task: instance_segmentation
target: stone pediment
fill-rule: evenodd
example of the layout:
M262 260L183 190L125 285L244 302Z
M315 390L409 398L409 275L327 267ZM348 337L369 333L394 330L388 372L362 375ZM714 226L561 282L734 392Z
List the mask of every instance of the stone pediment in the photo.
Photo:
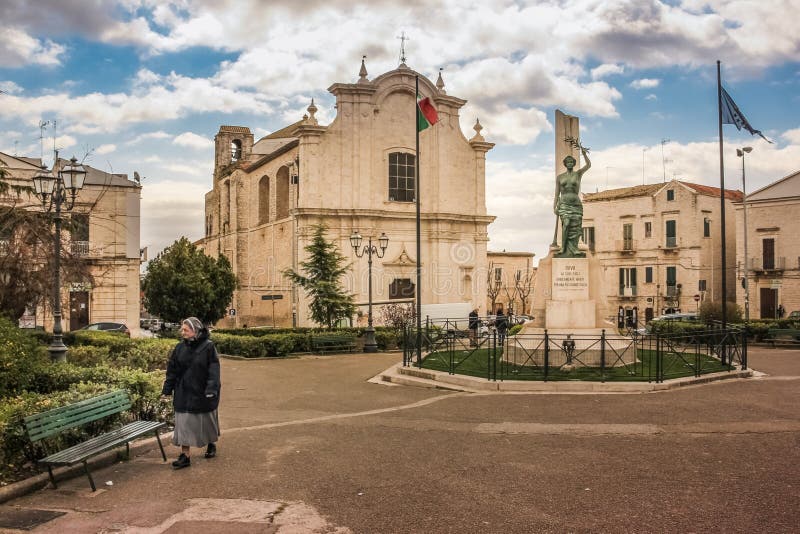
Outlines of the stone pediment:
M403 247L399 255L395 259L383 262L383 266L407 267L412 266L416 266L416 261L410 257L406 249L404 244Z

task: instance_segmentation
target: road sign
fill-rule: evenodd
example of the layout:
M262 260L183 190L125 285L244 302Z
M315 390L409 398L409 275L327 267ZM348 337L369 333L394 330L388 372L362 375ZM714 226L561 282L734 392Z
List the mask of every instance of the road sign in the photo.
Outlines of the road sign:
M272 300L279 300L283 299L283 295L281 294L274 294L270 295L263 295L261 296L261 300L265 301Z
M701 296L699 294L695 294L693 298L695 302L699 302L701 300Z
M232 308L229 311L229 316L233 317L234 316L236 315L236 310Z

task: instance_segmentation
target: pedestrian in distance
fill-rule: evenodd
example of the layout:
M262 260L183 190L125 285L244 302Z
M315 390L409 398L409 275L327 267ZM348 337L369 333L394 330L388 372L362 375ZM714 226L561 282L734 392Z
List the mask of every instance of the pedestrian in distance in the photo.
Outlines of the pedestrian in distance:
M777 308L777 316L779 319L783 318L784 314L785 314L785 310L781 303L779 304Z
M498 338L498 344L503 345L508 327L508 321L506 316L505 316L502 308L498 308L495 319L495 328L497 332Z
M473 309L468 316L468 324L469 332L470 346L477 346L477 334L480 323L479 317L477 309Z
M162 401L172 395L175 414L175 421L172 441L174 445L181 447L181 453L176 461L172 462L173 468L179 469L191 466L191 447L206 447L205 458L212 458L216 456L216 443L220 434L217 412L220 398L221 383L219 358L215 346L209 338L209 331L197 317L191 317L182 321L180 332L182 339L173 350L168 362L165 380L162 391Z

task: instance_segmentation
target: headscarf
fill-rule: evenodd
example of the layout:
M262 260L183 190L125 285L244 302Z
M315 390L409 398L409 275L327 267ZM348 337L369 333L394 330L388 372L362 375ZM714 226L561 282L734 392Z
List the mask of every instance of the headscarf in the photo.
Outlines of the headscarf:
M194 336L188 340L193 341L201 337L201 336L206 329L202 322L198 318L194 317L189 317L181 322L186 325L194 332Z

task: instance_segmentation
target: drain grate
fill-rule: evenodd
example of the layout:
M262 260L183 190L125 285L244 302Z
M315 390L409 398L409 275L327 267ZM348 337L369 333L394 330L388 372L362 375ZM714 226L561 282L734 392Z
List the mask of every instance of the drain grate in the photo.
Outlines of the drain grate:
M0 506L0 528L23 530L30 530L40 525L52 520L65 514L67 512L33 509L28 509Z

